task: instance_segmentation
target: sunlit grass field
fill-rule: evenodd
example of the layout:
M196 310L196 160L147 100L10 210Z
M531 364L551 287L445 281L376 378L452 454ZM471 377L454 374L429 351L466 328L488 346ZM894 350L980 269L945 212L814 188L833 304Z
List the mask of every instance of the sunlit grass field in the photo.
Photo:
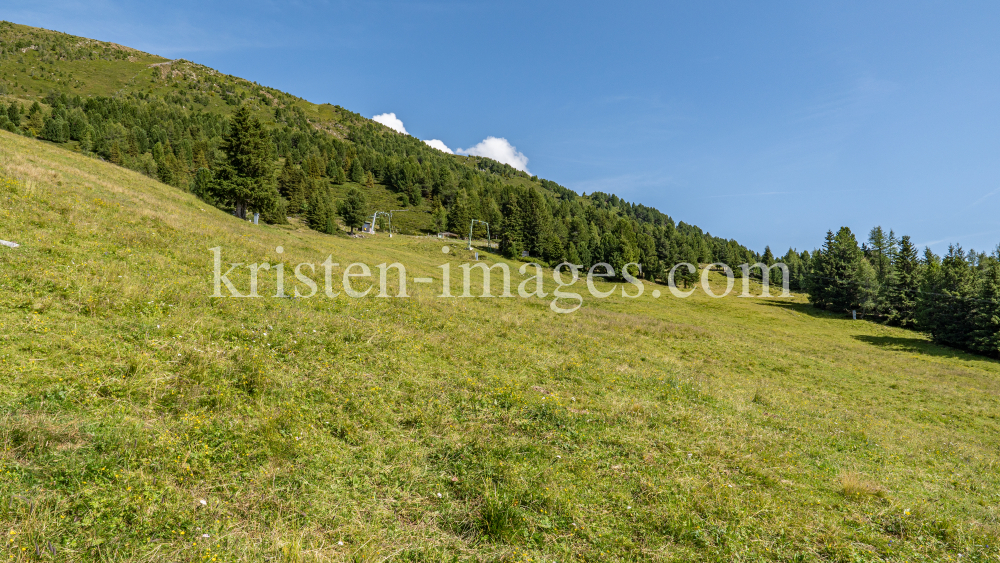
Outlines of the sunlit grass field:
M932 345L919 334L816 312L802 298L709 298L699 291L688 299L651 296L594 299L579 282L586 303L575 314L554 314L548 298L440 298L441 263L451 263L452 293L460 294L461 265L472 256L459 242L445 255L439 238L377 236L361 239L322 235L294 226L252 226L147 177L46 144L0 132L0 238L22 244L15 249L0 246L0 527L8 561L1000 561L999 362ZM409 275L435 277L435 285L408 283L409 298L348 297L274 298L274 271L261 271L258 299L212 298L212 247L222 247L224 262L285 264L286 294L295 286L293 265L333 257L336 291L345 264L382 262L403 262ZM246 274L231 278L246 290Z

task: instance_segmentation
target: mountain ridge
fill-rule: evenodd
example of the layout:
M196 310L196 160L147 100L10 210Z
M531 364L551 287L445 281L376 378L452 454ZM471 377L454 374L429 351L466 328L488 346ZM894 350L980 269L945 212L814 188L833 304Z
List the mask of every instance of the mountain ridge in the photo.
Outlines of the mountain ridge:
M446 154L418 140L337 105L311 103L297 96L182 59L171 60L124 46L6 22L0 23L0 93L8 104L6 117L0 113L0 127L96 155L194 193L223 208L232 203L209 195L214 170L225 156L221 149L228 121L237 107L246 106L268 127L273 140L280 207L263 214L267 220L283 222L285 215L304 217L318 206L336 209L335 202L353 187L390 207L418 210L399 225L412 233L430 233L447 230L467 235L471 218L489 222L508 256L527 254L550 263L568 261L588 267L599 262L611 263L618 273L627 263L643 263L642 278L665 281L669 263L755 263L762 256L735 241L713 236L652 208L598 192L584 195L485 157Z

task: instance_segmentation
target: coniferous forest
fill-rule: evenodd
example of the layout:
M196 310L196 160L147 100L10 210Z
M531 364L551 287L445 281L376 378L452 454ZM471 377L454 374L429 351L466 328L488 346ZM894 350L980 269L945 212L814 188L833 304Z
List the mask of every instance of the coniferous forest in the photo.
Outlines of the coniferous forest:
M48 141L140 172L195 195L244 219L256 212L264 222L281 224L292 218L321 233L341 234L340 224L353 231L375 211L368 199L376 188L391 190L399 206L427 216L422 228L410 234L450 231L467 237L473 219L487 222L502 254L510 259L523 256L553 265L566 261L586 267L608 262L619 276L629 263L636 277L663 283L674 264L727 263L739 277L741 263L787 264L791 290L807 292L815 307L927 332L939 343L987 355L1000 356L1000 247L991 254L951 246L944 258L915 247L908 235L899 238L876 227L862 245L847 227L828 233L822 249L774 255L769 247L759 254L733 240L717 237L651 208L599 192L581 195L550 180L540 179L488 158L449 155L338 106L316 106L294 96L185 61L170 61L123 47L3 22L0 26L0 128ZM123 73L121 83L103 83L87 71L95 65L127 65L142 62L138 74ZM696 283L698 274L679 267L674 279L684 287ZM770 270L770 283L781 284L781 271ZM473 236L486 236L479 226Z
M917 329L929 333L936 342L969 351L995 356L1000 355L1000 245L992 253L965 251L959 244L950 245L943 258L926 249L921 254L908 236L896 237L895 233L876 226L869 234L868 240L860 245L849 228L843 227L836 234L828 230L823 247L812 255L804 285L814 306L836 313L855 311L875 320L897 326Z
M567 10L433 10L361 5L295 6L248 8L227 19L234 6L73 6L41 0L29 16L105 29L177 50L217 49L225 62L334 96L320 104L186 60L172 60L115 44L0 21L0 489L4 560L133 562L604 561L1000 562L997 453L1000 442L1000 248L989 238L991 182L990 98L965 99L992 67L977 59L935 93L925 87L943 60L975 59L994 31L980 5L962 15L954 3L928 9L846 7L763 10L759 5L620 9L569 5L574 24L561 31ZM437 149L403 131L406 124L511 163ZM530 170L598 171L588 184L532 176L516 144L533 158ZM454 46L490 45L483 31L496 32L508 48L469 55ZM919 48L942 40L969 39L965 52ZM334 104L348 96L369 107L364 116ZM945 234L959 223L972 234L949 246ZM626 178L668 178L644 191ZM947 196L937 182L977 200ZM427 123L438 110L457 121ZM645 56L610 66L638 48ZM954 33L940 35L942 14Z

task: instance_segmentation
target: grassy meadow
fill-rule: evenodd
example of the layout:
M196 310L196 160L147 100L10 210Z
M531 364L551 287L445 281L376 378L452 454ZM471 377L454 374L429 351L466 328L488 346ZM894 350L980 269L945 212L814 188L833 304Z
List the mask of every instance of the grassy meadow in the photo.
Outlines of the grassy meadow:
M280 95L287 105L300 108L317 129L342 137L346 130L345 125L361 117L344 109L328 104L312 104L307 101L183 59L172 60L125 46L4 21L0 21L0 40L4 41L7 56L0 58L0 91L7 101L16 100L28 107L33 101L40 101L51 92L83 97L139 94L178 99L187 108L228 115L235 111L235 107L214 91L195 96L190 86L197 83L215 84L219 90L242 100L251 99L263 104ZM16 44L29 45L18 49L11 49ZM39 45L49 51L48 55L42 54ZM269 111L261 110L260 115L267 115Z
M297 226L252 226L145 176L40 142L0 132L0 238L22 244L0 250L0 526L7 561L1000 561L999 362L933 345L917 333L815 312L802 298L709 298L699 291L688 299L651 296L594 299L587 294L582 309L562 316L549 310L549 299L436 297L441 285L413 284L412 276L442 277L438 265L450 262L453 294L470 253L458 242L444 255L440 239L403 236L356 239L318 234ZM212 252L219 246L225 262L285 264L286 292L292 294L294 263L307 262L368 263L403 262L411 298L274 298L212 298ZM260 272L261 296L273 295L274 272ZM245 290L244 276L230 276Z

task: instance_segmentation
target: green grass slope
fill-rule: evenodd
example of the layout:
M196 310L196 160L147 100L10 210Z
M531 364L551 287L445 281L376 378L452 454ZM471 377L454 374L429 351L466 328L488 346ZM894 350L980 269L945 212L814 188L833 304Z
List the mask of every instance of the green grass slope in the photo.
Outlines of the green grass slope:
M0 521L5 559L16 561L523 561L965 561L998 561L1000 478L997 466L1000 363L934 346L914 333L817 314L801 299L660 297L589 299L577 313L557 316L541 298L437 298L438 286L410 284L411 298L212 298L212 247L222 246L225 262L284 262L289 292L298 262L403 262L412 276L441 277L440 264L452 263L452 285L470 253L459 246L444 255L438 238L331 237L294 227L253 226L137 173L15 135L0 133L0 239L21 243L20 248L0 247ZM273 273L261 272L261 296L274 292Z
M276 108L301 110L310 128L345 140L351 125L374 122L344 108L327 104L316 104L282 91L264 86L182 59L172 60L120 45L0 20L0 103L19 102L25 109L37 101L48 112L51 96L62 94L81 97L102 96L127 98L131 95L144 96L151 100L161 100L185 114L204 113L230 116L240 104L249 104L257 116L272 127L280 127L273 112ZM408 212L394 216L395 227L405 233L429 232L434 230L431 212L435 209L432 201L424 200L418 205L403 203L403 196L378 183L373 189L349 182L339 185L323 183L333 196L340 199L350 187L359 187L366 194L373 209L385 210L407 208ZM477 168L480 157L451 156L461 166ZM63 148L80 152L79 142L71 140L60 144ZM525 178L503 178L507 184L531 185Z
M261 86L241 78L225 74L208 67L180 59L171 60L121 45L8 22L0 23L0 93L26 101L41 100L51 92L82 96L140 94L177 98L189 108L214 113L231 114L239 103L255 103L268 107L278 99L283 106L299 106L317 129L342 137L347 123L362 120L361 116L329 104L314 104L275 89Z

